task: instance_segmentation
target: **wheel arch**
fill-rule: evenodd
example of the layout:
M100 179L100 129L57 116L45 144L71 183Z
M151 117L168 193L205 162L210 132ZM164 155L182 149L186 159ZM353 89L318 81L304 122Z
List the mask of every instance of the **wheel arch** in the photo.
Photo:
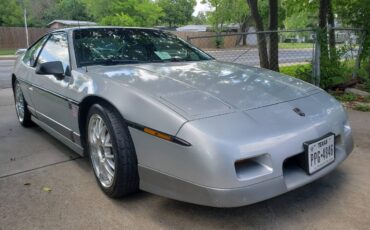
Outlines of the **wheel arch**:
M14 90L14 85L17 78L16 77L14 73L13 72L11 79L12 87Z
M85 151L86 150L86 118L90 109L92 105L97 104L107 106L117 111L119 111L113 104L106 99L102 97L95 95L90 95L86 97L79 103L78 116L78 123L80 132L81 144ZM121 113L120 114L122 119L124 119ZM83 153L86 154L85 152Z

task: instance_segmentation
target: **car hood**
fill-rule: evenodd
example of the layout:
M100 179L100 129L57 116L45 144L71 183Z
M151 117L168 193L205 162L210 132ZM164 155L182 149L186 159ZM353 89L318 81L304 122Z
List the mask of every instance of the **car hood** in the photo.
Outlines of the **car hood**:
M264 69L216 61L202 61L198 62L163 63L131 65L109 66L97 66L89 67L89 74L103 76L117 81L153 96L185 117L192 119L228 113L238 110L248 110L297 99L311 95L320 90L316 87L297 79Z

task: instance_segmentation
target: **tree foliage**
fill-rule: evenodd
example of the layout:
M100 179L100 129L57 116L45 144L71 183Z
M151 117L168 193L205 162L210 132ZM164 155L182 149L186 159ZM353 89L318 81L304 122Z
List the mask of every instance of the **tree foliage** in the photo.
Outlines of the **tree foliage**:
M225 24L239 23L241 26L246 20L247 22L249 15L250 17L250 12L245 0L210 0L206 1L215 9L213 11L208 13L208 20L210 24L212 24L216 31L222 31Z
M21 26L23 23L23 13L22 8L18 5L17 4L16 0L11 0L3 1L4 0L0 1L0 26Z
M154 2L150 0L84 0L86 4L88 10L93 18L100 23L104 25L110 25L133 26L152 26L159 22L159 18L163 16L163 12L161 8Z
M193 16L192 19L192 23L198 25L202 25L207 24L208 19L207 18L207 14L204 12L199 12L197 16Z
M178 25L183 25L191 21L192 19L192 13L193 13L196 2L195 0L159 0L157 1L159 8L160 6L163 10L163 14L164 13L160 18L161 22L168 24L171 27Z
M344 25L351 26L364 29L365 30L364 45L363 50L362 59L368 59L369 63L368 62L369 76L370 74L370 17L370 5L368 1L360 0L333 0L334 12L338 14L338 16L341 20Z
M82 20L82 21L91 19L88 14L86 8L85 3L80 0L60 0L54 3L52 7L46 10L45 10L43 18L44 21L49 22L56 19L71 20Z

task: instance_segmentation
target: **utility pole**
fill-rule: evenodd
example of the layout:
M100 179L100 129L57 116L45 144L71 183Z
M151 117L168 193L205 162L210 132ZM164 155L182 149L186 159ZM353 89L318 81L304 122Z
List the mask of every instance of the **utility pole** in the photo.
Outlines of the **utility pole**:
M29 37L28 33L27 18L27 12L25 6L24 9L24 19L25 29L26 37L27 49L29 46Z

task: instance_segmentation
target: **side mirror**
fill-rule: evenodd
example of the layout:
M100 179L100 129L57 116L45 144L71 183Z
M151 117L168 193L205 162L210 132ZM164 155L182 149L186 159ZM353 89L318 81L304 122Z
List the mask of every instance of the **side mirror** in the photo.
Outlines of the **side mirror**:
M15 53L16 56L20 56L21 55L27 51L27 49L21 48L23 49L18 49Z
M39 64L36 68L36 73L42 75L53 75L59 80L64 78L64 73L65 75L64 68L62 62L58 61L54 61L50 62L47 62Z

